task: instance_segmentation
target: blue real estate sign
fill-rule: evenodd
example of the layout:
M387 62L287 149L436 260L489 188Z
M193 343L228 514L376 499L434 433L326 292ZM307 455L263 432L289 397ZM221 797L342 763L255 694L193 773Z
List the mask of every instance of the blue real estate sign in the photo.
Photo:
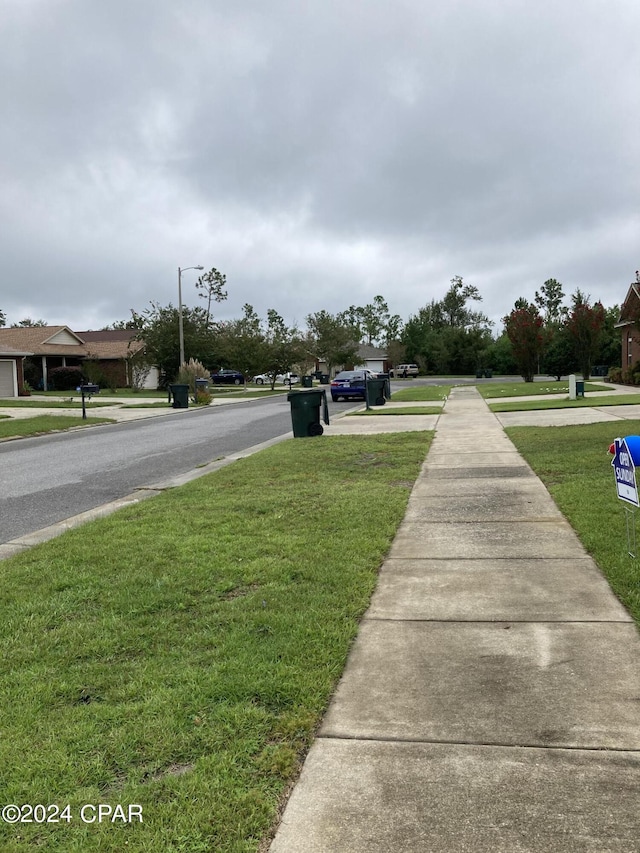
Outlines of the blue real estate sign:
M635 465L625 439L617 438L614 443L615 449L615 454L611 464L614 469L618 498L632 504L637 507L640 505L635 475Z

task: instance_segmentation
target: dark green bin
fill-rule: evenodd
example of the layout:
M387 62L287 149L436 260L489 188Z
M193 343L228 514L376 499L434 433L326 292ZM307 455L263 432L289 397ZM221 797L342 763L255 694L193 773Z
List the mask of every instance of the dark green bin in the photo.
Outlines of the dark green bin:
M287 396L291 409L291 415L294 437L302 437L319 436L323 434L323 428L320 422L320 410L322 405L324 422L329 425L329 417L326 390L322 389L304 390L290 392Z
M305 375L301 377L301 383L303 388L313 388L313 377L309 375Z
M168 386L171 400L171 396L173 397L172 408L189 408L189 386L186 384L174 384Z
M366 380L366 400L367 406L372 405L383 406L390 397L388 380L385 378L372 378Z

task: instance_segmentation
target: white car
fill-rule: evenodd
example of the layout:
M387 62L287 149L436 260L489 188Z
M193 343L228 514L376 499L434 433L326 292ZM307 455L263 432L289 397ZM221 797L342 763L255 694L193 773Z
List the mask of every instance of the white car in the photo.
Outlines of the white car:
M300 378L297 374L290 372L283 374L278 374L276 377L276 383L284 384L288 385L292 384L296 384L300 382ZM252 382L259 385L263 385L266 384L271 385L272 381L272 376L268 374L260 374L253 377Z

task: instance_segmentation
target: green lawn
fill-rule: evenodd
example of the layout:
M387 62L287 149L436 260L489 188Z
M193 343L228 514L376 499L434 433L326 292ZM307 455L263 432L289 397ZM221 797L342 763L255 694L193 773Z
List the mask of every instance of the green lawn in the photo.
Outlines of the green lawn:
M394 416L411 415L434 415L442 414L442 407L426 406L388 408L386 407L377 407L362 411L352 413L347 416L357 417L361 416L382 415Z
M113 390L102 386L100 392L103 396L123 398L154 397L159 397L166 396L168 392L161 390L143 389L134 392L131 388L123 388ZM81 393L74 390L63 391L33 391L33 395L52 397L74 397L81 400Z
M14 419L0 423L0 439L19 436L24 437L77 427L84 427L104 423L113 423L113 419L103 418L90 418L84 419L80 416L41 415L32 418Z
M640 433L640 421L628 421L623 424L608 423L555 427L517 427L506 429L507 433L518 449L547 487L560 509L575 529L588 552L592 554L616 594L640 625L640 561L628 557L624 507L629 505L618 499L608 448L615 438Z
M617 395L609 397L593 396L587 396L572 401L567 398L547 400L527 400L498 403L489 403L490 410L494 412L502 412L536 410L568 408L597 407L628 405L640 405L640 394L630 394L628 395Z
M416 402L442 400L447 398L452 386L450 385L429 385L427 386L418 386L406 388L392 393L392 400L395 402Z
M0 564L0 628L3 650L0 679L3 736L0 745L4 803L70 804L70 823L0 825L0 849L5 853L31 850L76 853L256 851L276 820L279 801L293 779L341 673L350 646L377 579L377 571L404 514L411 487L429 448L431 432L373 436L312 438L289 440L184 486L73 531ZM143 810L143 825L82 824L78 816L83 803L140 804Z
M484 399L493 398L536 395L551 394L569 394L569 384L567 380L558 382L556 381L527 383L523 382L491 383L480 384L476 387ZM585 392L594 391L613 391L614 389L605 385L585 382Z
M56 408L77 409L82 410L81 398L74 398L70 395L66 401L52 400L50 401L26 398L25 397L5 399L0 399L0 408L45 408L49 409ZM118 405L111 402L103 402L93 399L91 402L85 400L85 408L92 408Z

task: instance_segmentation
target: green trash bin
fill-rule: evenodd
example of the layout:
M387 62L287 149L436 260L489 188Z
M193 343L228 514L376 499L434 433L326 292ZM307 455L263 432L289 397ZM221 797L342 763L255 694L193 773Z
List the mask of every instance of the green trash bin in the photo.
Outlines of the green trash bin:
M493 377L493 374L491 369L486 369L484 372L484 376L489 379Z
M309 375L306 375L301 377L301 381L303 389L304 388L313 388L313 377Z
M330 383L330 375L328 374L321 374L320 376L320 380L319 380L321 384L326 385Z
M372 405L381 406L386 403L386 399L390 397L388 390L388 382L386 378L372 378L366 380L366 400L367 406Z
M288 403L290 401L292 424L294 437L302 437L319 436L323 434L323 428L320 422L320 410L322 405L324 422L328 425L329 421L328 407L325 389L315 389L313 390L302 390L290 392L287 396Z
M169 386L170 393L173 397L172 407L175 409L180 408L189 408L189 386L186 384L174 384Z
M584 398L585 394L585 382L576 380L576 398Z

